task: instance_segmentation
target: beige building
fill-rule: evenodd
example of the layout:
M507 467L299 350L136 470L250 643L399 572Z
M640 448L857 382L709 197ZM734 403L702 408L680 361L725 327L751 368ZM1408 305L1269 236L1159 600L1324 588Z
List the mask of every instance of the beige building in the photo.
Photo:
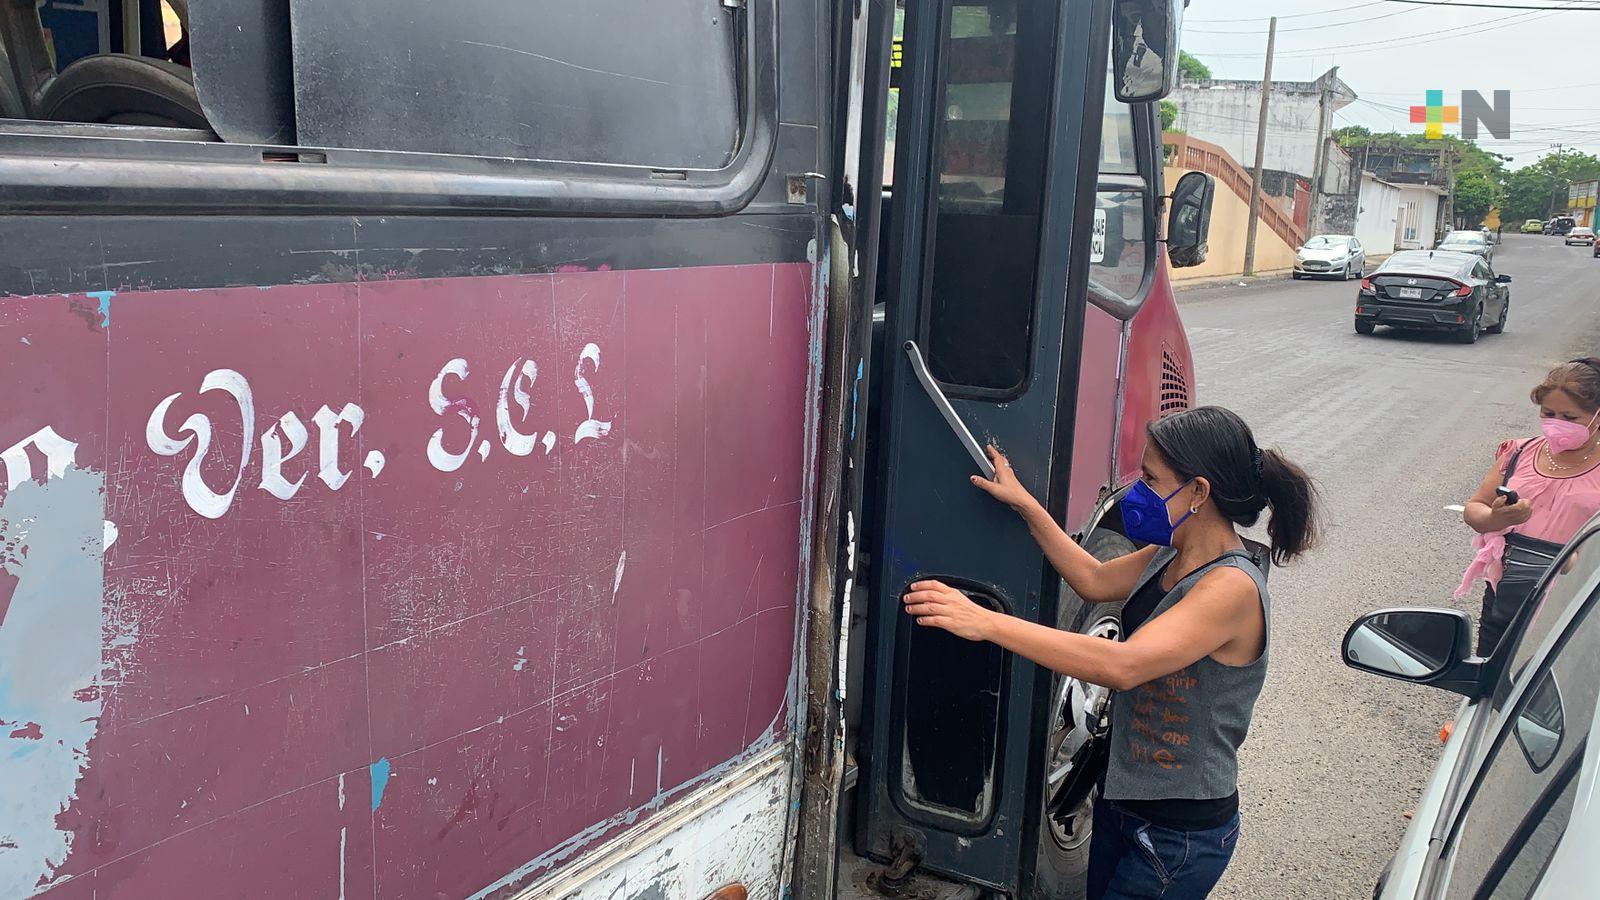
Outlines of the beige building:
M1597 195L1600 195L1600 180L1571 183L1568 190L1568 214L1574 217L1578 225L1594 227Z

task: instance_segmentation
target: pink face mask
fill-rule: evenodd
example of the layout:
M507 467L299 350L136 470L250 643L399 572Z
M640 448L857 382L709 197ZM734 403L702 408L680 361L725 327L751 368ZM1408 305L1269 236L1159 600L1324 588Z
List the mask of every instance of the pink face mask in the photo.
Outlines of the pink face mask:
M1583 446L1590 440L1591 435L1590 428L1596 419L1592 417L1588 425L1557 418L1542 418L1541 423L1542 429L1551 450L1558 452L1563 452L1577 449Z

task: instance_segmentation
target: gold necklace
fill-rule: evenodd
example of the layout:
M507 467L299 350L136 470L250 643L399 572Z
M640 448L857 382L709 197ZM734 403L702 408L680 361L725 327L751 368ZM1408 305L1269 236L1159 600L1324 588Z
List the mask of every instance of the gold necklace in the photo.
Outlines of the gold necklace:
M1564 465L1557 463L1548 442L1543 446L1548 466L1555 471L1569 471L1587 465L1589 456L1596 449L1592 447L1585 451L1579 462L1568 465Z

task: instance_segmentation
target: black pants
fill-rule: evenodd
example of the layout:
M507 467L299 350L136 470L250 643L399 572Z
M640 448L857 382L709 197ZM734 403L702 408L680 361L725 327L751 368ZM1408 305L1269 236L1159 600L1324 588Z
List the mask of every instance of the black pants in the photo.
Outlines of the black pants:
M1499 602L1494 587L1486 585L1479 622L1478 638L1476 652L1479 657L1489 657L1503 638L1506 629L1519 610L1510 602Z

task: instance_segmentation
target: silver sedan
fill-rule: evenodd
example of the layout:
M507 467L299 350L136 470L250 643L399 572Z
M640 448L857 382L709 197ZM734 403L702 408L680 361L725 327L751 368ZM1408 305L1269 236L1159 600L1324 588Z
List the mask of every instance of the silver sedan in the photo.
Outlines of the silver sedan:
M1292 276L1296 279L1307 277L1336 277L1342 280L1365 276L1365 253L1358 239L1351 235L1318 235L1309 239L1297 252Z
M1594 898L1595 847L1600 846L1600 715L1600 518L1591 520L1553 561L1542 583L1487 658L1475 655L1469 616L1457 610L1404 607L1382 610L1359 619L1346 635L1343 653L1348 665L1405 682L1463 695L1440 761L1391 864L1377 879L1376 900L1418 900L1441 897ZM1386 774L1374 771L1371 777L1380 784Z

